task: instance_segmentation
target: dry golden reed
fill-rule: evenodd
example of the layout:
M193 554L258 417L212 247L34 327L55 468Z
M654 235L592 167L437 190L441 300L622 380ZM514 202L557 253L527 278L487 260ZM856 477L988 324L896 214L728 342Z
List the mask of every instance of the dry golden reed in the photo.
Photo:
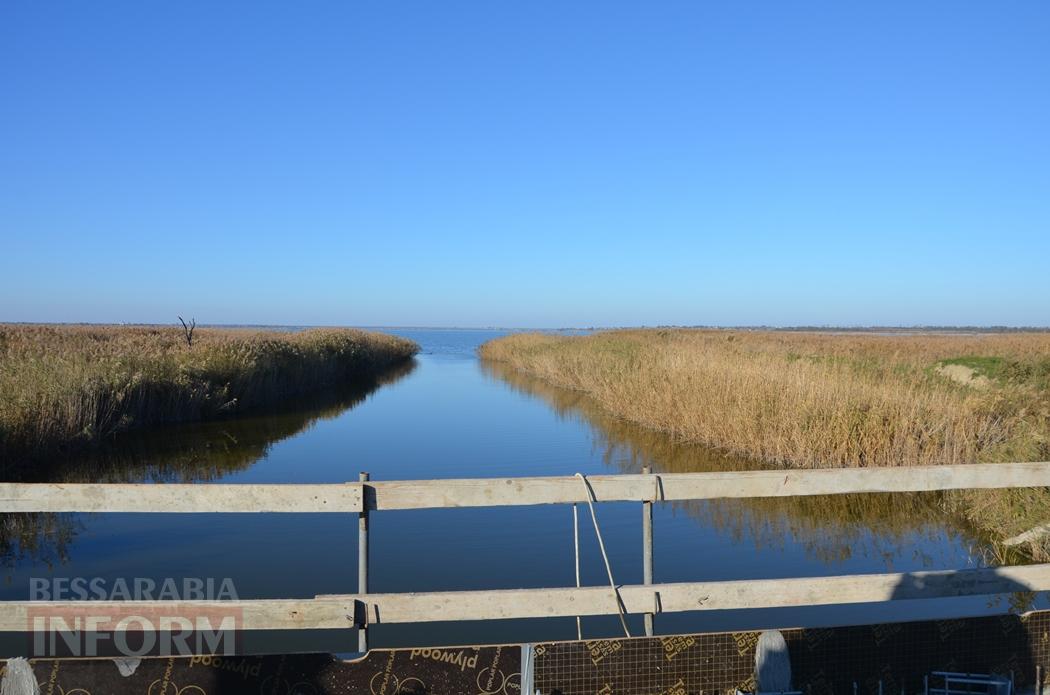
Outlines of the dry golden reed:
M1050 459L1050 333L965 334L903 334L648 329L609 331L583 336L516 334L487 343L479 351L484 358L505 363L553 384L586 392L610 413L653 429L771 463L803 467L898 466Z
M165 423L204 420L227 415L328 386L344 385L350 380L368 378L413 356L419 349L413 342L393 336L350 329L316 329L294 332L235 329L196 329L192 345L187 345L182 329L159 327L46 326L0 325L0 464L0 468L51 455L129 429Z

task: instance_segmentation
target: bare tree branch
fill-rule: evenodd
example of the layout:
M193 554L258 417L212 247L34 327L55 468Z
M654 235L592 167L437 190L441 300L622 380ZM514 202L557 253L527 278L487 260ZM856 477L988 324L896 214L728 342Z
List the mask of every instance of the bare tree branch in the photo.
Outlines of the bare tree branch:
M193 333L196 326L195 318L191 318L191 322L188 326L181 316L178 317L182 325L184 331L184 335L188 346L192 347L193 337Z

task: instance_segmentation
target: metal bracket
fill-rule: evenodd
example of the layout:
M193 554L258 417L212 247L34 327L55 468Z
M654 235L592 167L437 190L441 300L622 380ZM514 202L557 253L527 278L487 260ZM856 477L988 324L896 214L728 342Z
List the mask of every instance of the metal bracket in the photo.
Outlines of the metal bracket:
M650 474L646 476L650 479L651 486L651 493L642 501L653 502L665 501L662 478L659 474Z
M353 614L352 618L355 627L360 628L365 628L369 625L368 612L368 604L364 601L357 599L353 599Z

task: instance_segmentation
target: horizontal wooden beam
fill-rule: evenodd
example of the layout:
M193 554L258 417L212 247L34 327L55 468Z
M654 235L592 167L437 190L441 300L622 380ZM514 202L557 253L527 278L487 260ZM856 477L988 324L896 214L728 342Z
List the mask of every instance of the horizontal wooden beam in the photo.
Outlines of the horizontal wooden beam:
M594 475L587 478L598 501L668 501L731 498L780 497L883 492L914 492L959 489L979 489L1050 486L1050 462L880 468L796 469L639 475ZM384 510L576 503L586 501L587 491L578 477L564 476L371 482L365 499L369 509Z
M354 626L355 605L352 599L287 599L196 601L16 601L0 602L0 632L30 632L91 624L88 620L103 621L100 631L110 632L142 629L142 620L129 620L121 627L121 620L136 615L157 628L165 620L189 619L193 624L206 619L214 628L230 618L235 630L346 629Z
M984 569L761 580L745 580L622 586L619 591L628 614L831 605L939 598L1050 590L1050 564ZM369 621L375 623L396 623L612 615L617 614L617 606L610 586L595 587L391 594L372 594L365 596L319 596L323 600L362 600L368 604Z
M588 616L617 614L617 606L610 587L597 587L320 596L312 599L213 601L71 602L0 602L0 631L33 631L34 624L46 626L49 617L62 616L70 625L77 616L108 616L115 620L127 615L187 617L208 616L214 623L223 616L234 616L239 629L337 629L353 627L357 606L364 606L369 623L397 623ZM986 595L1050 590L1050 564L984 569L761 580L746 580L625 586L619 589L628 614L832 605Z
M187 512L191 513L220 512L358 512L363 509L362 487L357 482L344 484L94 484L68 483L0 483L0 512Z
M0 512L359 512L365 504L369 510L391 510L535 505L586 502L587 491L579 477L537 477L382 481L329 484L118 484L0 483ZM1032 487L1050 487L1050 462L882 468L814 469L660 474L595 475L587 478L598 501L660 501L799 496L840 494Z

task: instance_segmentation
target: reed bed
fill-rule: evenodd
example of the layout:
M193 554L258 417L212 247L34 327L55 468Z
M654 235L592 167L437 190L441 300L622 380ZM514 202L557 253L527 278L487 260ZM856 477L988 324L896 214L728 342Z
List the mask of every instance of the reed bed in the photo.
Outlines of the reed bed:
M809 556L826 563L841 562L859 554L890 557L903 538L913 536L933 539L940 531L945 513L945 495L936 493L882 493L719 500L685 500L667 503L678 513L684 513L740 542L753 543L756 547L781 548L790 541L802 545ZM561 417L583 423L593 430L596 450L611 471L638 474L646 464L656 473L718 472L763 469L769 466L757 460L725 454L707 446L680 440L612 415L585 394L556 387L499 362L484 362L486 372L516 390L544 401ZM972 525L963 522L962 527L968 530Z
M279 402L292 396L369 379L411 358L419 349L413 342L393 336L350 329L316 329L294 332L230 329L197 329L189 346L181 329L159 327L32 326L0 325L0 469L9 470L96 442L123 431L167 423L214 419Z
M768 465L815 467L907 466L985 462L1050 460L1050 333L884 335L711 330L650 330L611 331L572 337L543 334L514 334L483 345L481 356L563 388L580 391L610 416L671 435L674 440L702 443ZM994 543L1050 520L1050 491L1045 489L955 491L939 496L944 512L958 517ZM1050 536L1027 543L1026 554L1039 561L1050 560ZM896 504L907 504L909 496L896 495Z
M585 336L517 334L489 342L480 349L483 358L503 362L556 385L586 392L611 414L686 440L699 442L770 463L802 467L823 467L929 465L1010 460L1050 459L1050 334L937 334L903 335L652 329L602 332Z

